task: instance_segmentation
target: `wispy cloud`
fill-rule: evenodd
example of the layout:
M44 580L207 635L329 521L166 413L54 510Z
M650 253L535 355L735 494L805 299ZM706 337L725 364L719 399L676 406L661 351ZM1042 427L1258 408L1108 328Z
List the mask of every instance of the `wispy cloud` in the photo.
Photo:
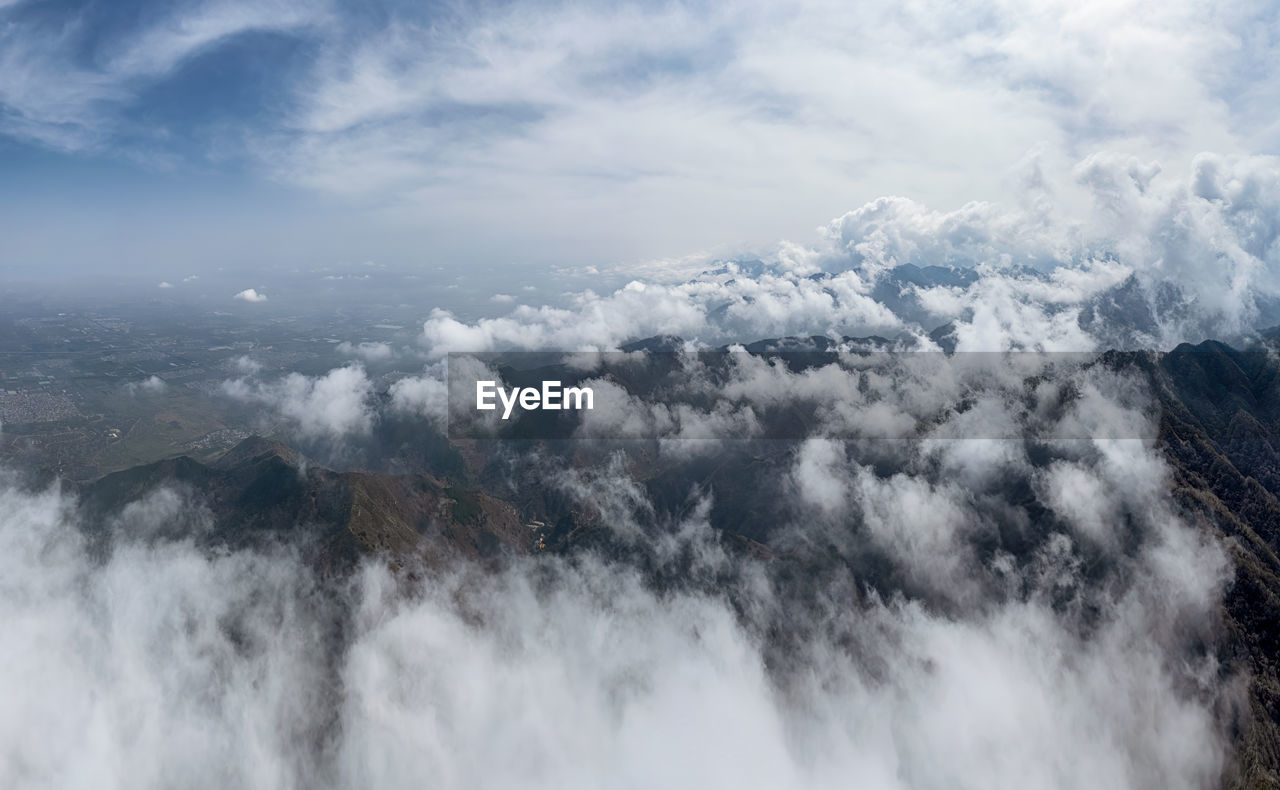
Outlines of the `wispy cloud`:
M121 19L95 17L91 6L58 20L19 16L20 6L1 10L13 17L0 26L0 133L62 150L113 149L121 144L123 110L142 102L145 89L174 75L175 70L189 59L235 37L249 32L298 30L321 20L324 11L317 3L291 2L242 3L235 0L210 0L140 13L141 25L127 25Z
M183 66L246 33L266 31L307 38L305 54L229 89L270 87L271 98L251 112L217 112L222 96L197 84L213 117L203 129L222 162L233 160L287 184L342 195L392 221L464 248L501 216L500 252L528 249L530 243L622 260L683 255L719 244L801 237L813 221L882 195L904 195L942 207L1011 196L1023 183L1017 163L1034 150L1041 178L1071 191L1074 163L1104 148L1180 166L1205 149L1232 154L1273 151L1280 139L1274 116L1276 47L1261 31L1275 29L1278 9L1240 1L1209 7L1195 2L991 4L806 3L782 7L745 0L723 4L515 4L360 12L308 2L237 3L212 1L102 22L87 9L55 23L8 7L0 55L0 133L60 149L126 152L138 140L184 159L187 134L166 140L127 117L159 109L152 86L184 87Z
M323 189L361 192L394 189L438 208L441 196L483 193L488 202L547 194L562 204L603 193L630 206L681 190L691 202L710 191L744 203L789 185L802 195L847 193L851 182L880 194L902 193L959 200L995 194L1018 156L1040 145L1062 172L1081 155L1106 146L1139 150L1152 157L1187 157L1203 149L1232 151L1240 139L1214 63L1238 50L1227 21L1192 4L1168 4L1155 9L1128 3L1082 10L1072 3L979 10L932 3L907 8L815 3L783 11L738 2L709 9L684 6L639 7L519 6L435 24L394 23L349 47L333 47L299 91L300 106L291 127L263 151L285 180Z

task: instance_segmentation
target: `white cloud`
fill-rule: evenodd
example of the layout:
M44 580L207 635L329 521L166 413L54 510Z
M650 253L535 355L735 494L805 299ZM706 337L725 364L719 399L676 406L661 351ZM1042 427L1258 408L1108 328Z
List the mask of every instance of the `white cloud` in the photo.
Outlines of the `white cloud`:
M355 344L345 341L337 345L337 351L342 354L359 357L367 362L374 362L385 361L393 357L394 351L389 344L382 342L362 342Z
M135 37L119 45L106 59L105 72L120 79L166 75L182 62L234 37L253 32L283 32L311 26L323 18L323 4L291 0L270 0L258 3L245 3L234 0L215 0L196 4L193 8L161 17L157 23L144 29Z
M776 556L766 564L724 550L708 519L715 490L694 491L690 507L660 507L635 472L643 453L559 466L543 454L530 459L542 484L653 560L651 573L680 572L679 583L650 586L634 568L596 555L512 557L497 567L404 568L373 557L331 596L293 553L196 549L210 535L208 515L176 489L161 488L112 515L110 552L90 546L61 487L33 493L0 478L0 614L13 638L0 641L1 740L21 759L0 764L0 783L169 785L174 775L212 786L545 787L651 786L884 787L1205 788L1223 776L1233 690L1210 648L1230 565L1222 547L1184 520L1170 494L1169 471L1154 449L1139 441L1098 440L1028 448L1023 442L840 442L813 438L779 461ZM751 404L818 395L831 387L898 410L877 418L930 416L963 395L976 405L953 419L989 427L1033 418L1018 402L973 392L976 383L1022 391L1020 373L935 365L942 355L910 355L893 371L851 354L840 367L808 374L750 359L716 387ZM369 429L371 385L360 368L338 368L321 377L227 383L233 397L265 405L307 435L337 437ZM1132 410L1131 395L1115 376L1077 376L1082 412L1061 418L1107 425ZM392 386L392 408L439 418L446 391L443 362ZM670 400L640 418L664 419L672 436L707 427L742 432L730 414L684 413ZM705 392L712 380L690 369L689 391ZM63 759L66 738L85 744L75 761ZM473 365L448 379L452 387L480 373Z
M1018 178L1010 171L1031 151L1046 181L1068 182L1077 152L1110 148L1183 164L1202 150L1249 150L1240 140L1272 121L1232 102L1242 85L1256 85L1261 71L1229 73L1252 19L1244 2L1210 15L1194 2L1169 3L1154 11L1140 3L960 6L931 1L905 8L890 4L808 4L780 9L738 2L713 6L507 6L424 25L402 18L329 53L302 87L293 129L263 144L261 155L282 177L320 189L399 197L409 205L402 217L431 221L437 229L486 227L496 213L514 250L525 239L588 235L590 254L628 260L676 255L729 242L766 243L804 231L813 217L832 212L831 194L861 202L887 194L908 195L943 207L1013 196Z
M636 281L603 299L590 292L578 296L578 309L519 307L507 317L481 320L472 325L463 324L446 311L436 309L424 324L424 340L436 354L451 351L483 351L504 347L561 349L566 350L607 349L638 335L694 333L706 323L703 309L678 288L659 285L649 285Z
M362 572L352 590L350 627L337 634L333 608L292 553L200 552L188 541L158 543L129 536L128 522L162 523L179 512L171 495L160 491L144 506L120 515L120 537L105 558L92 555L58 491L31 493L5 486L0 494L0 605L12 637L0 643L7 716L0 717L0 737L21 760L4 763L0 777L6 784L166 786L174 775L204 786L597 787L623 782L646 786L839 787L854 783L897 790L954 783L986 787L1200 788L1216 782L1224 756L1208 703L1182 691L1138 595L1104 616L1089 640L1076 637L1047 602L1016 602L964 618L942 617L910 604L874 602L830 613L828 623L846 642L817 637L795 654L796 668L767 667L758 640L719 596L649 592L631 572L593 562L518 564L480 580L470 573L436 574L412 595L376 560ZM47 736L52 731L83 745L74 761ZM791 675L784 692L770 671ZM508 759L484 759L498 746Z
M165 289L173 288L174 286L170 283L166 281L163 281L158 284L158 288Z
M825 515L843 514L847 507L848 490L843 479L847 474L844 443L823 439L809 439L803 443L797 453L796 466L792 473L793 479L800 502L814 506Z
M788 272L753 277L722 274L673 285L635 280L610 294L600 296L590 291L574 295L574 308L519 307L505 317L481 319L468 326L444 310L435 310L424 325L424 342L437 353L456 351L476 352L505 348L572 350L609 350L631 339L661 334L712 339L728 336L762 337L772 333L823 331L839 329L888 331L902 326L898 317L864 293L866 286L854 271L823 283Z
M223 382L223 392L236 400L263 405L291 424L301 438L339 441L350 435L368 434L372 430L374 415L370 402L373 386L362 367L355 365L333 369L320 377L308 377L294 372L274 382L263 383L244 378Z
M447 424L448 400L449 389L446 383L443 365L439 365L433 370L429 370L421 377L408 377L395 381L389 388L392 409L401 413L422 416L442 428Z
M219 155L245 154L270 176L314 188L369 196L364 206L401 232L421 228L444 250L587 264L669 258L730 243L758 245L802 235L816 218L887 195L901 195L948 210L972 200L1012 200L1025 186L1058 186L1069 203L1084 199L1070 176L1075 162L1090 151L1112 150L1182 168L1202 151L1275 151L1275 41L1254 31L1273 29L1276 11L1271 5L1234 0L1207 9L1192 0L1169 2L986 4L808 3L773 9L749 0L707 6L620 4L588 8L565 3L480 6L449 14L403 12L382 21L351 20L327 3L208 1L126 20L93 39L94 58L84 58L87 32L71 18L61 25L36 25L8 10L0 66L1 131L58 148L105 150L119 145L138 158L162 158L171 144L164 129L137 129L132 110L147 109L148 88L181 76L181 66L248 32L268 32L307 38L313 58L269 75L282 111L216 121L206 132ZM1035 179L1016 170L1029 156L1037 162ZM504 232L489 232L498 216Z
M254 375L258 373L263 369L263 365L259 362L246 355L242 355L233 359L230 364L233 370L243 375Z
M903 198L881 198L829 222L813 247L784 242L764 258L763 266L727 264L678 281L684 272L635 280L611 293L579 292L568 307L519 306L506 316L465 323L438 309L424 324L424 341L437 352L519 348L565 350L613 348L627 340L667 333L711 344L789 335L905 335L922 342L925 334L949 321L959 351L1023 349L1075 352L1103 347L1169 348L1184 340L1248 333L1265 320L1280 321L1280 222L1280 161L1270 157L1230 158L1201 154L1187 175L1168 174L1126 156L1090 156L1075 169L1090 201L1076 212L1044 195L1009 206L973 202L953 212L937 211ZM960 268L956 281L893 280L895 266Z
M146 395L155 395L164 393L168 387L167 383L158 376L153 375L141 381L137 382L130 382L125 385L129 393L135 395L141 394Z
M234 295L235 299L252 303L264 302L268 300L265 293L260 293L252 287L241 291Z

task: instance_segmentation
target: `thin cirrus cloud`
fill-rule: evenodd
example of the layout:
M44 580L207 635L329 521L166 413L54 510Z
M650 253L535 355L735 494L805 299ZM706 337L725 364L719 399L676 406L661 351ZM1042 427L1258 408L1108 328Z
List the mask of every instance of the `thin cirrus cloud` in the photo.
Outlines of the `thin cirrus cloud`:
M126 123L127 110L146 104L145 91L180 76L179 68L191 59L248 32L294 32L321 18L318 9L297 3L271 2L259 4L214 1L168 8L158 6L136 17L144 23L131 25L110 17L110 11L88 6L58 16L23 1L0 5L0 13L8 17L0 31L0 134L63 151L113 151L134 156L157 151L119 150L122 146L137 147L136 132Z
M0 56L0 134L50 147L246 169L261 179L350 200L359 212L353 222L415 229L392 245L429 235L447 250L478 240L487 252L529 249L547 260L560 253L628 260L685 254L720 244L802 237L816 221L883 195L901 194L943 209L974 199L1017 200L1026 177L1017 164L1034 151L1041 178L1074 191L1070 169L1097 150L1113 150L1183 168L1202 150L1231 155L1274 151L1275 47L1256 31L1275 27L1276 9L1234 2L1210 9L1196 3L992 4L982 6L809 3L782 8L753 2L607 6L520 3L444 11L385 6L380 13L312 2L247 4L222 0L100 24L88 8L54 24L21 3L0 10L8 23ZM256 49L269 63L240 88L263 91L253 112L209 93L194 135L141 128L136 119L163 112L156 88L183 88L200 58L246 59L234 44L255 33L296 41L302 46ZM492 239L493 217L502 217L504 233Z

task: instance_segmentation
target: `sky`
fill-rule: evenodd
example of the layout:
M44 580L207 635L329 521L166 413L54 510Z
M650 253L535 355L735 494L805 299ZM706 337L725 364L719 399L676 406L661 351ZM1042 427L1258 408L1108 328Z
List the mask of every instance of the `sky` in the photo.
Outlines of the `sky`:
M693 261L738 256L787 241L811 244L830 221L884 196L901 196L943 213L974 202L1018 208L1052 194L1057 212L1084 210L1090 200L1080 164L1102 153L1185 179L1197 156L1251 157L1280 154L1279 9L1266 2L720 3L349 3L321 1L79 2L0 0L0 264L13 273L175 276L222 267L262 271L372 261L396 267L619 267L651 272Z

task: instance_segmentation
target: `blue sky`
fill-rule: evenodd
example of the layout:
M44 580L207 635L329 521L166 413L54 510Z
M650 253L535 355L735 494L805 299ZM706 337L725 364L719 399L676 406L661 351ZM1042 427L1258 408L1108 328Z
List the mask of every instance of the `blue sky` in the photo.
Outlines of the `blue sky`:
M1103 150L1182 173L1203 150L1229 156L1278 153L1280 95L1280 15L1274 2L848 3L365 3L211 0L184 3L0 1L0 258L10 270L167 273L221 266L280 267L372 260L405 267L483 263L534 266L657 266L663 261L732 254L785 240L809 241L816 227L881 195L903 195L943 211L974 201L1027 202L1047 187L1063 207L1080 201L1077 164Z

